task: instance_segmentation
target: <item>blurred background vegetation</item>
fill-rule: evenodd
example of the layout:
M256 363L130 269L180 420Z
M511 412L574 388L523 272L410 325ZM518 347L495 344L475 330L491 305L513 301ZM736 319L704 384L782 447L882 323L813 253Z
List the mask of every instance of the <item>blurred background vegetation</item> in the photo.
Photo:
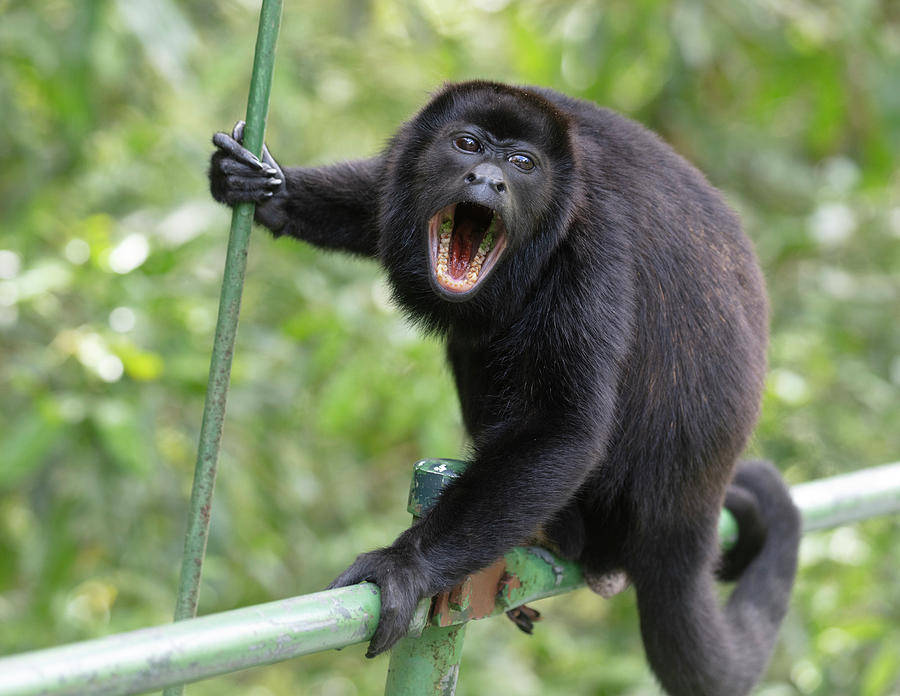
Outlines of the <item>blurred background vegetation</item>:
M229 218L209 197L205 175L212 131L227 129L244 113L258 12L257 1L0 1L0 655L166 622L172 611ZM753 452L776 460L792 483L900 459L900 9L900 4L873 0L623 0L568 2L488 0L286 2L266 141L282 164L319 163L376 153L399 123L445 80L479 77L547 85L618 109L658 131L724 190L757 244L773 302L771 372ZM390 306L383 280L372 265L320 252L256 231L251 251L201 604L203 614L320 589L361 550L387 543L409 522L405 507L411 464L421 456L459 456L464 443L453 391L437 344L418 338ZM900 580L897 576L898 519L886 518L806 538L796 597L761 695L900 695ZM502 620L475 623L468 630L459 694L630 695L657 693L641 652L632 593L607 602L583 591L539 604L547 617L530 639ZM360 646L195 684L189 694L355 696L381 693L387 660L365 661Z

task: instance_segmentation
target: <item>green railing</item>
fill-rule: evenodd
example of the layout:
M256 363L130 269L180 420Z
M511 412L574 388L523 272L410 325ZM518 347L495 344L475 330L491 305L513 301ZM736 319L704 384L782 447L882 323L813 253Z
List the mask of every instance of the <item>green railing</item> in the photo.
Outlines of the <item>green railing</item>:
M378 588L365 582L359 585L281 600L170 624L0 659L0 696L63 696L135 694L367 641L377 626L380 605ZM411 634L393 649L385 692L387 696L452 694L459 666L462 636L466 621L500 613L537 599L566 592L581 586L581 572L575 564L560 560L542 548L526 547L512 549L501 562L490 608L476 610L464 593L450 598L444 610L430 617L426 601L411 626ZM874 516L900 512L900 462L795 486L791 492L803 516L805 531L819 530ZM420 512L449 474L438 469L452 467L453 462L430 460L418 464L410 501L410 511Z
M166 696L177 696L185 683L369 640L377 625L380 608L379 588L367 583L196 618L197 597L207 536L254 205L244 203L234 208L196 465L174 623L0 659L0 696L116 696L167 688ZM456 589L420 604L407 636L392 649L385 692L390 696L453 694L456 683L466 622L502 613L538 599L576 589L583 583L580 568L538 547L514 548L490 568L470 577ZM795 487L792 493L803 515L805 531L820 529L877 515L900 511L900 462ZM261 153L282 0L263 0L247 113L244 145L257 154ZM410 496L409 511L418 516L433 503L445 483L456 475L462 463L450 460L427 460L417 464ZM725 546L735 534L734 521L724 512L719 532Z

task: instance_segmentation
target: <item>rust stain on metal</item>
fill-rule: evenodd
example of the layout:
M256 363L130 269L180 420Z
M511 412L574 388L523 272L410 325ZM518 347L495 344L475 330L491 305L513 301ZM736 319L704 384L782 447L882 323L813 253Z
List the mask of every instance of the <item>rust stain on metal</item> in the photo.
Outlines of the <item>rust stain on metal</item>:
M488 567L468 576L459 584L450 590L436 595L433 600L430 615L430 623L444 627L457 622L485 618L493 613L498 593L503 587L502 580L509 576L506 570L506 560L501 558Z
M449 598L449 592L441 592L433 598L429 619L431 623L444 627L450 625L451 621L450 615Z
M502 557L490 566L469 577L471 583L469 597L469 610L470 618L477 619L489 616L493 611L501 580L506 571L506 562Z
M469 575L459 584L450 590L448 600L450 608L458 612L462 612L468 615L467 611L469 607L472 590L473 575Z
M513 591L522 587L522 583L520 579L516 574L504 573L504 576L501 578L498 592L507 603L511 601Z

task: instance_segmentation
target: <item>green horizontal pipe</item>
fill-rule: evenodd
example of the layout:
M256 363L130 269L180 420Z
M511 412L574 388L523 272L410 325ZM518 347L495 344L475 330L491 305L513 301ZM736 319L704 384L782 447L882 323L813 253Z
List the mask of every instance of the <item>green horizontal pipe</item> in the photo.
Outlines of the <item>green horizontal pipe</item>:
M368 640L374 632L380 612L380 595L377 586L364 584L301 596L45 650L4 658L0 662L0 693L4 696L111 696L135 694L284 660L298 656L345 646Z
M109 696L139 693L172 684L196 680L369 640L377 624L381 599L376 586L365 584L312 594L65 646L0 659L0 696L71 696L86 694ZM796 486L791 491L802 513L806 532L881 515L900 512L900 462ZM506 556L507 570L520 579L522 586L502 597L499 612L539 598L563 593L581 585L577 565L561 561L542 549L515 548Z
M791 490L795 503L802 512L804 532L820 530L878 516L900 512L900 462L896 462L796 485Z

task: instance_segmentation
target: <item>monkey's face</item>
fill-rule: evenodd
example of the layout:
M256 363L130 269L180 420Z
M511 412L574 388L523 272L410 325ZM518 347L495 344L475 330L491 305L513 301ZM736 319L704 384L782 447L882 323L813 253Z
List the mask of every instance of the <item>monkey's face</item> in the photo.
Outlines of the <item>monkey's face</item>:
M451 301L465 301L474 296L496 267L502 265L506 251L526 243L533 233L534 222L549 193L549 180L539 148L525 141L508 137L501 139L477 124L454 124L443 129L428 148L420 176L426 183L428 209L433 211L427 222L427 247L431 285L440 296Z
M576 171L575 134L567 115L535 91L478 81L447 86L396 133L387 151L385 175L379 200L379 256L388 272L397 302L431 330L445 331L453 321L459 331L484 331L488 326L502 324L530 294L526 291L541 281L541 274L571 226L580 198L580 180Z

